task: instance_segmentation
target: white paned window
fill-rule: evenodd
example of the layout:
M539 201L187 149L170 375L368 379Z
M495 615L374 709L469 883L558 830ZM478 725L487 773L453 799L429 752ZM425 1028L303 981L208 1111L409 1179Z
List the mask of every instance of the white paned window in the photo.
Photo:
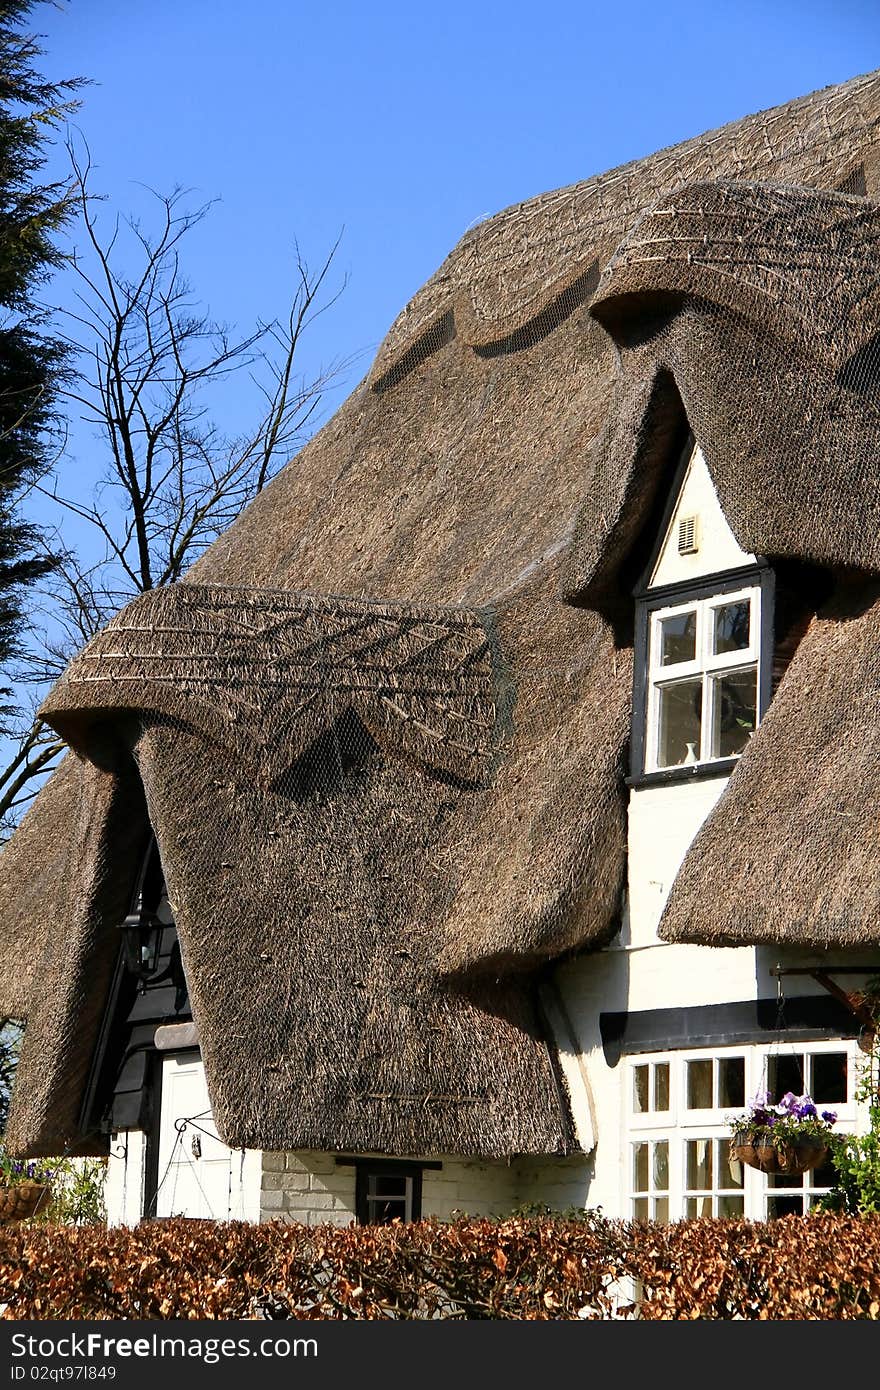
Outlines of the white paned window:
M626 1211L634 1219L670 1220L706 1216L763 1219L807 1210L834 1182L829 1167L798 1176L769 1175L729 1160L730 1119L744 1112L748 1099L765 1086L776 1099L787 1091L808 1092L819 1107L837 1111L837 1132L855 1131L857 1123L855 1099L860 1054L852 1041L814 1042L779 1051L766 1045L680 1051L628 1059L625 1180Z
M650 613L648 636L648 675L646 772L736 757L743 751L759 720L761 587L755 586L662 607Z

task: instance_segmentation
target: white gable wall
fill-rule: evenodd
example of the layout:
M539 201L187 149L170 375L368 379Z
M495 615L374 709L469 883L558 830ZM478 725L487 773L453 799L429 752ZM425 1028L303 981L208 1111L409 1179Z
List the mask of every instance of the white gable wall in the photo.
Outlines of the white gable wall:
M651 589L683 582L697 581L703 577L755 563L756 556L742 550L735 538L724 515L700 445L695 445L683 479L678 499L660 549L649 583ZM678 548L679 523L684 517L696 517L697 551L692 554L680 554Z

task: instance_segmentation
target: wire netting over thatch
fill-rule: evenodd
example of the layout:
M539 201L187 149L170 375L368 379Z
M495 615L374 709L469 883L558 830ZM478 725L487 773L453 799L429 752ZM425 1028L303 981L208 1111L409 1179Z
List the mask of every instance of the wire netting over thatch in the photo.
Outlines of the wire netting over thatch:
M83 760L56 775L5 854L0 890L4 971L19 969L29 931L37 959L33 986L9 993L30 1015L11 1122L14 1147L49 1152L77 1139L82 1095L145 827L143 796L161 849L216 1117L231 1144L481 1154L563 1152L573 1141L553 1048L535 1009L536 972L565 951L601 945L617 930L625 872L625 763L631 713L633 570L688 422L702 444L723 505L741 545L823 563L878 568L875 209L880 187L880 77L873 75L789 104L590 181L514 207L472 230L394 324L365 383L175 588L134 603L75 661L44 709ZM786 836L795 784L765 750L786 745L772 717L759 732L706 834L740 795L742 838L751 839L749 779L777 776L780 836ZM806 701L806 651L785 678L779 699ZM832 615L816 631L817 652L836 630ZM52 865L40 841L67 846ZM826 680L820 655L809 682Z

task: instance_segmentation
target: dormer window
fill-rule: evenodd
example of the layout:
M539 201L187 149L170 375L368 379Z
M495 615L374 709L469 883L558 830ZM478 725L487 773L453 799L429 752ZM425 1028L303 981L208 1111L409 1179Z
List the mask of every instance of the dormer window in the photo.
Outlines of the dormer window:
M647 724L645 771L655 771L736 757L742 752L757 725L759 705L761 590L757 584L652 608L649 619Z
M635 781L728 773L754 733L770 700L772 675L773 572L760 557L741 550L725 518L702 452L692 438L684 453L650 563L636 595L636 677L632 750Z

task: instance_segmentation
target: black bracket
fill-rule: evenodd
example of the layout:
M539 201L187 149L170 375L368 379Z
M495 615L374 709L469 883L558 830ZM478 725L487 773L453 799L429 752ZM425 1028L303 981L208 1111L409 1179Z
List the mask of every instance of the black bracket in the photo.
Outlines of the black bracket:
M876 963L869 966L834 966L827 970L817 967L784 967L779 963L770 970L771 975L779 979L787 975L807 975L841 1003L861 1024L857 1043L863 1052L872 1052L880 1019L880 996L878 996L877 1005L873 1007L849 993L831 978L831 974L874 976L879 971Z

